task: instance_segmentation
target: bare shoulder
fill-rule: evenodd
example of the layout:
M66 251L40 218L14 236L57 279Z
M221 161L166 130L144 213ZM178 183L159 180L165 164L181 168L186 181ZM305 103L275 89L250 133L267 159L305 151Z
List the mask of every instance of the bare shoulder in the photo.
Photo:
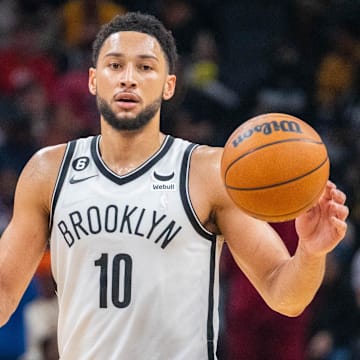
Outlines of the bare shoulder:
M49 180L51 178L55 175L56 176L64 155L66 147L66 144L61 144L59 145L51 146L43 148L39 150L34 154L26 165L22 173L22 176L31 175L39 179Z
M46 204L50 205L51 198L53 189L55 185L60 166L66 149L66 144L61 144L59 145L51 146L40 149L34 154L25 166L20 176L18 183L18 192L28 191L36 196Z
M51 171L58 170L64 156L65 151L66 147L66 143L57 145L45 147L37 151L31 159L29 163L39 168L37 170L43 170L47 172Z
M210 231L227 235L229 241L231 240L233 231L239 223L248 224L253 223L255 220L244 214L235 204L230 198L226 190L221 173L221 160L223 152L223 148L219 147L199 146L193 153L190 169L190 197L195 211L203 225Z
M223 148L221 147L214 147L206 145L201 145L196 148L196 149L193 156L193 161L198 162L197 166L201 166L202 163L205 166L214 165L219 167L217 168L220 168L220 164L221 158L223 152Z
M190 169L192 177L203 183L204 186L207 185L212 188L216 185L221 185L222 183L221 175L220 170L221 159L223 151L223 148L219 147L214 147L202 145L196 148L192 157L191 167Z
M192 156L190 170L190 197L195 211L203 225L207 227L209 231L218 232L216 221L216 213L219 207L224 207L229 199L226 192L221 176L220 167L223 148L219 147L203 146L199 146L194 152Z

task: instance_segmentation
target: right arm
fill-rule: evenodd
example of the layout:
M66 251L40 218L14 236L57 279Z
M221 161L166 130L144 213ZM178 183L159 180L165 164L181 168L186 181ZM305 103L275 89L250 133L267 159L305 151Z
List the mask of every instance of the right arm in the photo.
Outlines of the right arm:
M24 168L19 178L15 193L13 215L11 220L0 239L0 327L5 324L17 307L36 270L46 248L49 235L49 218L52 194L58 171L63 156L65 145L42 149L31 158Z

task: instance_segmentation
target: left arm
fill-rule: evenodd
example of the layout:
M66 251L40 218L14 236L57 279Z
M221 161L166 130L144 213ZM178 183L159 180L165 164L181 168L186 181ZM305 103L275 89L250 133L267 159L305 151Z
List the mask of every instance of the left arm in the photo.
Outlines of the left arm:
M193 157L194 169L190 178L192 191L191 196L197 213L209 230L222 233L235 261L267 303L273 310L288 316L298 316L312 300L322 282L325 268L326 256L342 239L345 235L348 210L345 204L345 195L329 182L324 193L314 208L299 217L296 221L296 227L299 238L298 246L294 256L290 256L283 242L276 232L270 225L247 215L236 206L227 194L220 175L219 167L221 155L221 149L199 148Z
M348 208L344 205L346 198L344 193L337 189L335 185L329 181L322 196L316 205L311 209L297 218L295 223L299 239L298 247L294 256L287 261L281 264L274 272L271 277L274 286L278 287L280 293L285 291L283 289L294 289L289 292L285 290L286 297L283 298L284 305L295 303L301 291L310 295L308 302L310 302L312 298L311 294L315 294L322 281L325 270L327 254L333 250L344 237L347 229L346 219L349 212ZM301 313L301 308L294 314Z

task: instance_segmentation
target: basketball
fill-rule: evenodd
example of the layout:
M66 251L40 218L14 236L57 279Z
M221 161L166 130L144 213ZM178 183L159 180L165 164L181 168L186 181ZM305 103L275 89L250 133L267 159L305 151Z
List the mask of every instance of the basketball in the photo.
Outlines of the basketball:
M225 144L221 161L221 173L227 192L236 205L246 213L256 218L269 222L281 222L291 220L312 207L320 197L328 180L330 166L327 149L320 136L308 123L296 117L281 113L268 113L251 118L239 126L230 136Z

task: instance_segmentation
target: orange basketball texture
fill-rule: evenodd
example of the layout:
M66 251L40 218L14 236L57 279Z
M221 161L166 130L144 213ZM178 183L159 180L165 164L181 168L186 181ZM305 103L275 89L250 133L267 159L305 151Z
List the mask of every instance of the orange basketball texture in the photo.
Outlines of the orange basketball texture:
M254 217L270 222L280 222L293 219L313 206L323 191L329 176L329 169L330 165L326 147L318 133L308 124L296 117L287 114L277 113L269 113L254 117L240 125L231 135L225 144L221 162L221 174L228 193L234 202L245 212Z

